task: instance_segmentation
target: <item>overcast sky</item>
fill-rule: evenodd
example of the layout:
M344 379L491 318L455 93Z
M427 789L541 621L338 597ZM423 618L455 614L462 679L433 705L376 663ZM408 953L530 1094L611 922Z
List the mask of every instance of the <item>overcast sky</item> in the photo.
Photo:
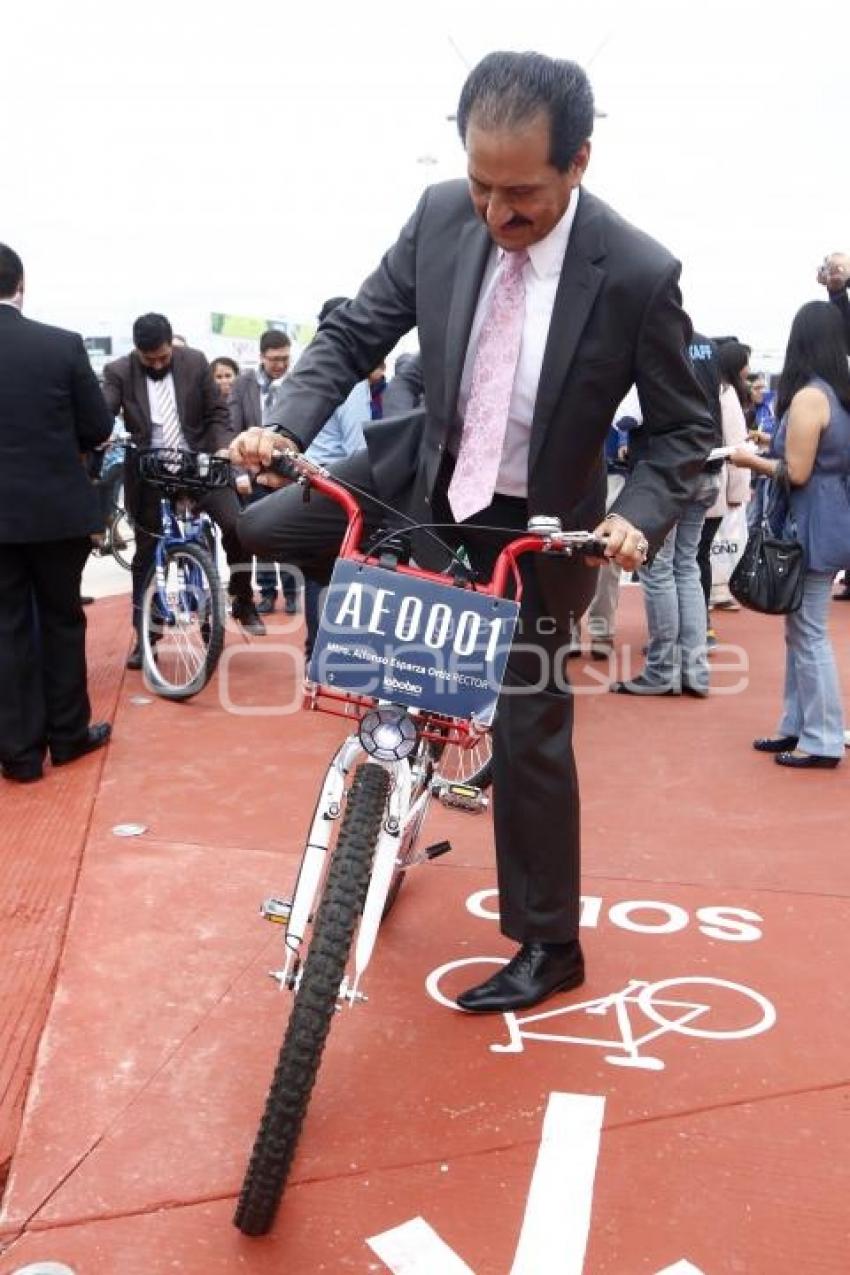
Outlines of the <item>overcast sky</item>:
M826 251L850 249L850 3L807 0L786 17L762 0L705 4L635 0L480 2L319 3L112 1L5 0L0 24L4 54L0 85L0 237L20 251L28 273L27 313L92 333L126 334L136 313L160 309L201 345L209 310L310 319L327 295L352 292L394 238L425 183L464 174L464 153L450 121L467 68L491 48L530 48L579 61L588 68L600 110L586 185L682 259L684 299L697 327L714 334L734 332L758 348L783 347L795 308L819 293L814 269Z

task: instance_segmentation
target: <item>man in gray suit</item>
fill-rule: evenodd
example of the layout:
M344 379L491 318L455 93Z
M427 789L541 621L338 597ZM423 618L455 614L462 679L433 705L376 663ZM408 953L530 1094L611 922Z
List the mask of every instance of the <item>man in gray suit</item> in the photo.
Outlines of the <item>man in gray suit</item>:
M580 187L589 159L594 110L592 92L582 68L536 54L493 53L473 69L461 93L457 123L468 154L468 180L428 188L399 238L353 300L332 314L285 386L273 417L277 432L253 431L234 441L233 459L259 467L270 464L274 449L306 447L335 405L414 325L418 328L425 393L425 411L367 427L367 449L339 466L337 473L400 504L419 522L455 522L474 567L486 574L505 539L485 527L524 528L530 515L558 515L566 528L589 528L607 539L606 557L631 571L661 542L693 491L713 437L712 419L687 355L691 328L678 291L680 265L666 250ZM502 1012L525 1007L583 982L584 962L578 939L580 892L578 787L572 747L573 703L563 678L571 626L591 601L596 573L584 565L538 555L523 559L522 640L512 651L494 730L494 814L502 931L521 945L505 968L458 999L464 1010ZM341 537L342 514L322 498L303 505L299 490L288 487L243 514L239 533L253 550L328 572ZM604 442L615 408L634 381L644 406L648 450L606 517ZM613 738L610 749L611 772L641 764L629 741Z

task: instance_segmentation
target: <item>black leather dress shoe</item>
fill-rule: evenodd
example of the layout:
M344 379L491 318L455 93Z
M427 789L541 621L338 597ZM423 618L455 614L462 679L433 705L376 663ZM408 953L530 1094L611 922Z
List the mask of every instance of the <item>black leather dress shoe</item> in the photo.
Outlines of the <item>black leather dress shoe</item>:
M41 762L8 762L2 763L2 776L8 780L20 783L30 783L39 780L43 777L43 767Z
M143 661L143 654L141 642L136 641L131 652L127 658L125 668L139 671L142 667Z
M557 992L569 990L583 984L585 975L583 957L579 941L563 944L532 942L524 944L506 966L483 983L460 994L457 999L458 1006L469 1012L504 1012L531 1007Z
M84 739L74 746L57 750L51 747L51 759L54 766L61 766L74 761L81 757L102 747L110 740L112 725L106 722L100 722L90 726Z
M786 752L795 748L798 742L798 736L782 736L780 737L768 737L758 738L753 741L753 748L757 751L765 753L774 753L776 754Z
M802 769L831 769L837 767L841 759L837 757L800 753L787 751L778 753L773 759L777 764L784 767Z
M709 698L709 687L702 688L686 683L682 683L682 694L693 698L704 699Z
M248 633L254 636L266 636L266 628L252 599L234 598L232 605L232 616Z
M610 684L609 690L613 693L653 697L679 695L680 691L676 688L659 686L645 681L639 676L628 681L616 681Z

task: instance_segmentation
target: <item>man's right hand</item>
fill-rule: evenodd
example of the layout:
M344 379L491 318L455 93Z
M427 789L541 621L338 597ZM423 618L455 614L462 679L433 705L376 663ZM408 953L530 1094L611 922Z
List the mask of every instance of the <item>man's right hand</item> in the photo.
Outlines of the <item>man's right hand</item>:
M269 471L269 467L276 457L286 452L297 455L299 450L291 440L272 430L253 427L237 436L230 444L228 453L231 463L244 469L255 475L255 480L258 485L273 488L278 488L286 485L293 480Z

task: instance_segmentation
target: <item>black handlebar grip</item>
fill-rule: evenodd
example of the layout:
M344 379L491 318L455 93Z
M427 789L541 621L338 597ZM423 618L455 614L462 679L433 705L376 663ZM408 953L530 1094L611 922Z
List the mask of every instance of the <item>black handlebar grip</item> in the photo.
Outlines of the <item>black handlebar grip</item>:
M266 472L270 472L280 476L296 480L302 475L293 459L294 453L288 449L281 452L275 453L273 460L266 468Z
M593 538L581 543L576 546L576 549L582 556L590 558L604 558L607 544L604 539Z

